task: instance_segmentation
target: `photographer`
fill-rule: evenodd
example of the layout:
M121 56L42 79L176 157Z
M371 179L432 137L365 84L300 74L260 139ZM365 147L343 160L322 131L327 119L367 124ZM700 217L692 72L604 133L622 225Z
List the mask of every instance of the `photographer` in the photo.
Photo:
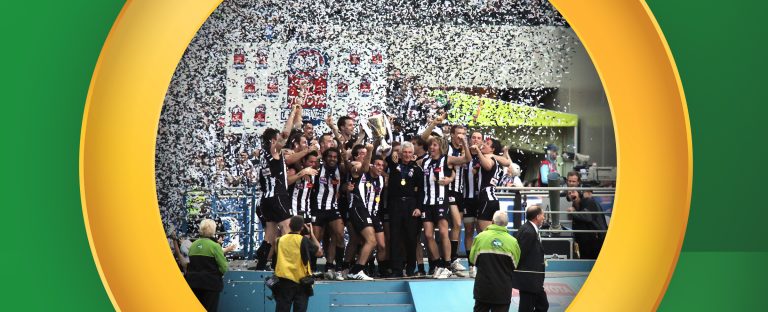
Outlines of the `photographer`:
M574 233L575 242L578 243L581 259L597 259L603 244L605 237L605 232L596 232L584 233ZM578 213L570 215L573 221L573 230L588 230L603 231L607 230L607 225L604 215L597 214ZM568 191L568 197L574 206L567 208L567 212L602 212L602 210L592 198L588 198L582 193L575 191Z
M275 260L276 264L275 275L279 278L279 282L272 288L276 303L276 311L290 311L293 305L293 311L298 312L307 310L309 296L312 296L312 283L309 263L311 255L322 256L320 245L313 232L311 225L304 223L304 218L300 216L292 216L289 222L290 232L277 240L275 244ZM307 233L309 238L305 237Z

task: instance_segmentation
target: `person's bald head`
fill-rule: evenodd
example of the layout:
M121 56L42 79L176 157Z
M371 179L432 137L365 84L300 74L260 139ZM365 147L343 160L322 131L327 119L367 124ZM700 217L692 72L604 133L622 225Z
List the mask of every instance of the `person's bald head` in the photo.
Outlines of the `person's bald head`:
M543 224L544 219L545 219L543 210L542 209L539 205L531 205L526 208L526 219L531 222L535 224L539 227Z

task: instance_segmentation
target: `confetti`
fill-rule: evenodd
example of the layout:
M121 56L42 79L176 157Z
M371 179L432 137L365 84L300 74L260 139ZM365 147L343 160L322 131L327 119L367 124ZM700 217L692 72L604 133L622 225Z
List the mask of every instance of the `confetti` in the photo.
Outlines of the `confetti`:
M505 103L565 112L571 111L570 104L556 95L570 69L569 64L580 42L563 17L546 1L473 0L469 1L334 1L293 2L225 0L202 26L181 58L167 91L158 127L156 151L156 181L159 206L164 225L177 227L212 210L210 196L185 192L207 188L218 188L254 183L260 132L267 126L281 128L288 102L300 100L325 109L306 109L311 120L319 121L329 112L336 118L353 113L363 118L378 108L394 118L394 129L401 134L414 134L425 121L443 110L458 115L459 107L450 97L435 97L433 91L456 92L500 100ZM563 135L560 128L537 126L483 126L476 129L500 139L515 152L537 151ZM502 122L513 122L515 118L536 119L536 111L517 114L513 106L497 104L496 114ZM325 72L303 82L290 78L297 70L316 68L320 58L328 62ZM219 220L226 231L239 231L242 227L234 217L223 217ZM240 205L236 202L218 199L219 211L231 211ZM242 251L243 235L226 235L224 244L237 243ZM454 123L469 122L473 115L468 108ZM316 127L315 134L329 131L321 121ZM303 48L304 54L290 63L290 58ZM301 86L307 90L289 90L291 86ZM553 117L545 117L540 122L553 122Z

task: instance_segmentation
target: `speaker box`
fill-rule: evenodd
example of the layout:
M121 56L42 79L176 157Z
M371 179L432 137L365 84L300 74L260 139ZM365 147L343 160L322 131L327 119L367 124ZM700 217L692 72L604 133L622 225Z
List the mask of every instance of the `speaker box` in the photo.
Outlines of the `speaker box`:
M542 238L542 243L546 259L574 259L573 250L573 238Z

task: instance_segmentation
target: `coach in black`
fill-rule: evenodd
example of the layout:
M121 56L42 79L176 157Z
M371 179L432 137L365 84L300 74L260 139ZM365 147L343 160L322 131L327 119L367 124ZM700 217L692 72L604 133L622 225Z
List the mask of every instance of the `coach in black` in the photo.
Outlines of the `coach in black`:
M387 158L387 166L389 174L388 186L390 217L390 236L391 266L393 273L393 277L401 277L405 266L406 275L414 275L416 260L416 242L419 232L418 219L421 215L421 202L419 198L424 195L419 195L423 190L423 169L415 163L414 145L407 141L402 143L400 154L395 153Z
M542 224L544 220L544 214L541 208L535 204L526 208L526 216L527 222L521 226L515 236L520 247L521 253L520 260L514 273L513 286L518 289L520 294L519 311L547 311L549 306L546 294L543 287L545 274L544 252L539 233L539 228Z

